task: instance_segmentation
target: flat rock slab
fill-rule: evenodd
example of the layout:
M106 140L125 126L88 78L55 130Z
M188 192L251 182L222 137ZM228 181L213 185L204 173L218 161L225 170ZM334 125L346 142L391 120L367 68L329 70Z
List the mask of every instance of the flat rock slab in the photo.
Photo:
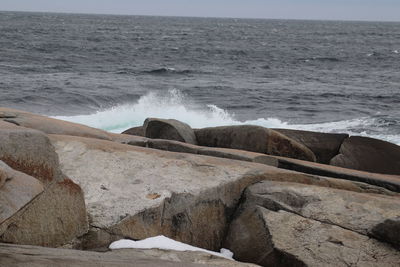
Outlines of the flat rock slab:
M20 126L33 129L39 130L48 134L61 134L66 135L79 136L102 139L110 140L109 134L105 131L79 124L56 119L31 113L9 108L0 107L0 114L12 114L12 116L6 116L0 117L1 120Z
M309 174L361 182L381 187L396 192L400 192L400 176L394 175L386 175L354 170L323 164L307 161L275 156L267 155L259 153L235 149L198 146L176 141L156 139L150 139L142 137L122 134L112 134L113 141L121 143L128 144L135 146L147 147L161 150L210 156L237 160L253 162L259 163L284 169L296 171Z
M378 173L400 175L400 146L384 141L366 137L352 136L344 141L340 149L340 154L336 156L331 160L330 164L336 166L353 169Z
M103 230L90 236L86 247L107 245L112 241L122 236L134 239L140 239L162 234L176 240L212 250L219 249L229 218L240 198L243 190L249 185L264 179L283 179L288 176L294 179L305 175L260 164L187 154L166 152L152 149L119 144L112 142L93 139L52 135L51 139L59 156L63 172L81 186L85 193L85 199L93 228Z
M32 246L13 245L0 243L0 266L14 267L73 266L92 267L111 266L120 267L124 266L147 267L157 267L161 266L170 267L200 267L205 266L238 267L255 266L257 265L237 262L221 258L200 252L185 252L158 250L124 249L106 252L80 251L80 250L48 248Z

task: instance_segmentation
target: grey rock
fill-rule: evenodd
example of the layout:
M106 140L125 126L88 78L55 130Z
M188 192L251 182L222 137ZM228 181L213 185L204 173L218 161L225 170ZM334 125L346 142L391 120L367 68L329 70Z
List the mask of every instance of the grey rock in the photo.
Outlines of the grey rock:
M58 162L58 157L54 150L54 148L45 134L39 131L34 130L21 127L14 126L10 126L6 128L0 128L0 159L12 168L34 177L46 184L50 183L56 179L61 175Z
M0 242L19 244L36 245L54 247L59 246L71 241L75 238L84 234L88 231L88 225L84 200L82 191L79 186L75 184L67 178L62 181L55 182L47 186L44 191L20 209L10 217L0 224Z
M272 129L306 146L315 154L317 162L325 164L329 164L330 160L338 154L340 147L345 139L350 135L346 134L324 133L308 131L297 130L285 129Z
M62 134L66 135L79 136L102 139L110 140L109 134L102 130L97 129L83 125L74 123L51 118L14 109L8 108L0 107L0 113L13 114L13 116L8 116L8 118L4 118L2 119L19 126L38 130L48 134Z
M400 176L379 174L360 171L312 162L263 154L249 151L235 149L198 146L176 141L156 139L150 139L136 136L117 134L113 134L113 141L120 143L175 152L203 155L259 163L284 169L296 171L313 175L336 178L358 182L362 183L361 187L366 187L370 184L369 188L377 193L385 191L385 194L388 194L387 189L396 192L400 192ZM319 181L327 181L325 178ZM348 183L353 185L356 183Z
M371 229L369 233L376 238L382 240L384 240L392 244L399 249L400 249L400 216L396 216L398 217L393 217L386 220L376 225Z
M33 199L39 194L43 192L44 188L43 184L35 178L20 172L14 170L9 167L4 162L0 161L0 225L7 219L13 215Z
M138 127L133 127L126 130L122 132L122 134L126 134L131 135L140 136L144 137L145 136L144 127L142 126L136 126Z
M330 224L306 218L299 215L281 210L273 211L260 207L246 207L234 220L230 227L225 245L235 253L237 259L248 261L265 266L366 266L397 266L400 261L400 252L385 243L379 242L364 235Z
M56 246L61 245L87 232L88 226L83 193L80 187L64 176L59 165L58 156L48 138L43 132L14 125L0 121L0 159L10 167L1 164L2 174L7 179L1 179L2 187L0 188L1 200L0 241L19 244L27 244L49 246Z
M113 142L93 139L52 135L51 139L59 156L63 172L81 186L85 194L85 199L92 226L90 233L82 239L84 248L108 245L111 241L124 237L139 239L161 234L189 244L213 250L220 247L230 217L241 196L242 192L248 185L264 179L309 179L305 175L255 163L164 151L120 144Z
M330 162L331 165L347 168L377 173L400 175L400 146L384 141L366 137L352 136L344 141L340 149L340 154L334 157Z
M364 193L303 184L269 181L263 181L249 187L245 192L246 206L261 206L270 210L275 211L284 210L314 220L324 223L331 224L365 235L374 236L385 242L400 246L400 239L397 233L400 228L400 195L390 196L367 194Z
M62 249L48 248L33 246L28 246L5 244L0 243L0 266L15 267L38 267L49 266L47 267L60 266L105 267L111 266L120 267L126 266L145 267L157 267L161 266L170 267L199 267L203 266L250 267L256 265L237 262L214 256L201 252L185 252L151 249L147 250L143 249L124 249L104 252L84 251L69 249Z
M294 140L291 139L273 130L258 126L246 125L242 125L240 126L233 126L213 127L200 129L196 129L195 132L198 143L201 146L216 147L238 149L261 153L305 160L312 161L316 160L314 153L308 148Z
M191 144L197 144L196 137L193 130L190 126L185 123L172 119L147 118L144 123L143 127L144 131L144 136L155 139L161 139L174 140Z

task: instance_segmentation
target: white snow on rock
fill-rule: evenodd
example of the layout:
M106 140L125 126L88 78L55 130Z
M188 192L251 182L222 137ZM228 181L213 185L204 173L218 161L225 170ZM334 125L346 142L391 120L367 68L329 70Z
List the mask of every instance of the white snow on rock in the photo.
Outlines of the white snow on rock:
M220 253L196 247L180 242L174 240L166 237L162 235L157 236L145 239L139 241L135 241L126 239L122 239L114 242L110 244L109 249L124 249L128 248L147 249L161 249L165 250L186 251L196 251L205 252L210 254L228 259L233 260L233 254L230 250L222 248L220 251Z

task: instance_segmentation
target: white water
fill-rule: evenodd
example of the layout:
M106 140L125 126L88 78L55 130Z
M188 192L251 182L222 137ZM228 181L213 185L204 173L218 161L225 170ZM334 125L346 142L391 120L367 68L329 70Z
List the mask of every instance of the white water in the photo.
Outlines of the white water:
M177 90L170 90L167 94L163 95L155 93L150 93L141 97L136 103L122 105L88 115L68 116L58 116L54 118L70 121L113 132L119 133L129 128L142 125L145 119L150 117L170 119L172 118L186 123L195 128L199 128L216 126L249 124L262 126L269 128L278 128L295 129L322 132L338 132L371 137L388 141L400 145L400 136L396 135L372 133L365 130L355 132L355 129L367 129L376 127L377 123L375 119L368 117L364 117L347 120L310 124L290 124L277 118L259 118L255 120L240 121L236 119L234 115L216 106L211 104L204 107L200 107Z

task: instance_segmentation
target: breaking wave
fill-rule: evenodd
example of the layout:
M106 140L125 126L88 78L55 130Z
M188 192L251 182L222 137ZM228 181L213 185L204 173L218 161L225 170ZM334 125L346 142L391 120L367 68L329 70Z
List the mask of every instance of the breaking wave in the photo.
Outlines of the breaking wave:
M121 132L131 127L142 125L146 118L151 117L170 119L172 118L186 123L194 128L198 128L228 125L239 125L248 124L257 125L269 128L281 128L325 132L347 133L351 135L356 135L367 136L388 141L400 145L400 135L381 132L386 123L378 119L370 117L365 117L338 121L308 124L295 124L286 122L276 118L259 118L254 120L240 121L236 119L234 114L215 105L211 104L205 106L201 106L195 103L186 97L178 90L170 90L165 94L152 92L139 98L135 103L119 105L112 108L97 112L89 115L67 116L56 116L55 118L79 123L117 133Z

